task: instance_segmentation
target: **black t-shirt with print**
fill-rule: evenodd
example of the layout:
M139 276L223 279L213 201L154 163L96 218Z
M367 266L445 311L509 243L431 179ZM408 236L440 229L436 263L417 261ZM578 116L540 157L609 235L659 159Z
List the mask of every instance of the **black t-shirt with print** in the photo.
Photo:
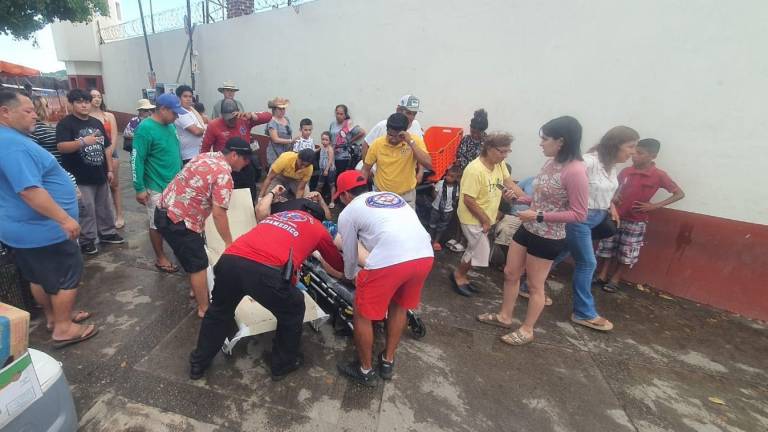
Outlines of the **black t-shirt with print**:
M109 147L111 143L102 124L98 119L90 117L85 121L73 115L68 115L57 124L56 131L56 139L58 143L74 141L81 137L85 137L94 134L98 139L97 143L83 146L79 150L72 153L62 153L61 158L64 169L73 174L77 184L88 185L100 185L107 182L108 167L106 160L105 148Z

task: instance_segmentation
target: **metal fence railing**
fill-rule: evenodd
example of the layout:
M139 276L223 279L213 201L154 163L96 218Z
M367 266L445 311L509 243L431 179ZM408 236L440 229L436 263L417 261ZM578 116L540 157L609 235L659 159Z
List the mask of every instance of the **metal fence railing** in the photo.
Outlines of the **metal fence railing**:
M157 33L184 28L184 21L187 14L186 6L184 6L144 16L147 34ZM204 0L191 3L191 21L193 25L197 25L220 21L227 19L226 0ZM99 29L100 43L104 43L143 36L141 19L137 19ZM296 7L308 0L254 0L254 13L290 6Z

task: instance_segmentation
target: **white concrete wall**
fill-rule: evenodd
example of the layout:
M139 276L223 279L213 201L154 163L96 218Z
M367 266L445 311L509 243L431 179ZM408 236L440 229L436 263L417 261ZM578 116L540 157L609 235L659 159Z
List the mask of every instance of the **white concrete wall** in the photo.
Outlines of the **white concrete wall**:
M89 61L66 61L65 64L66 70L68 75L102 75L101 62Z
M663 143L658 165L669 171L689 195L674 208L744 221L768 224L768 193L765 188L766 144L768 140L763 113L768 84L768 1L742 0L732 2L665 0L540 0L419 0L320 0L302 5L297 15L291 7L199 27L195 37L195 49L200 53L197 86L208 107L220 96L215 90L225 78L234 80L242 89L238 96L248 110L265 110L267 99L279 95L292 99L288 114L296 124L305 115L315 120L317 136L332 118L334 104L347 103L355 120L366 128L390 114L401 94L412 93L422 98L421 125L467 125L475 108L487 108L492 130L507 130L517 137L510 160L515 178L535 174L544 160L538 146L538 126L557 115L571 114L584 124L584 149L593 145L608 128L622 123L636 128L644 137L655 137ZM148 78L142 38L102 45L105 91L111 108L131 112ZM158 82L174 82L187 39L182 30L150 36Z

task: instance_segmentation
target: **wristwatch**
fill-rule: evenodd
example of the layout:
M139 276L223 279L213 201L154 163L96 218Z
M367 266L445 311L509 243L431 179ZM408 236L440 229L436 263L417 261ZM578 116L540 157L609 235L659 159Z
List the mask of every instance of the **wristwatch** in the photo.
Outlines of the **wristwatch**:
M536 221L537 223L541 223L544 222L544 214L542 210L538 210L536 216Z

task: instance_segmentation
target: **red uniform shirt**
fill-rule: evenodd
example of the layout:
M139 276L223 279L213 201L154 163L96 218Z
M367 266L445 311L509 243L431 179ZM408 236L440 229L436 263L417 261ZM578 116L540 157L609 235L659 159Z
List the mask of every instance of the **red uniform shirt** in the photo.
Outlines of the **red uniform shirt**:
M234 241L223 253L238 256L273 267L282 267L287 263L290 250L292 249L294 269L298 270L303 262L313 251L318 250L325 261L339 271L343 271L343 260L330 235L320 221L303 211L286 211L271 215L257 224L254 228Z
M257 113L256 119L250 120L242 118L236 120L234 127L230 128L222 117L210 121L204 135L201 149L201 153L213 151L221 151L229 138L235 137L239 137L247 142L251 142L250 136L250 132L253 127L257 125L268 123L272 117L270 113L265 112Z
M677 192L680 188L668 175L665 171L657 168L652 164L649 168L641 170L631 166L624 169L618 174L619 189L617 209L621 219L636 222L647 222L648 218L648 213L638 212L634 211L632 207L637 202L649 202L659 189L662 188L671 193Z

